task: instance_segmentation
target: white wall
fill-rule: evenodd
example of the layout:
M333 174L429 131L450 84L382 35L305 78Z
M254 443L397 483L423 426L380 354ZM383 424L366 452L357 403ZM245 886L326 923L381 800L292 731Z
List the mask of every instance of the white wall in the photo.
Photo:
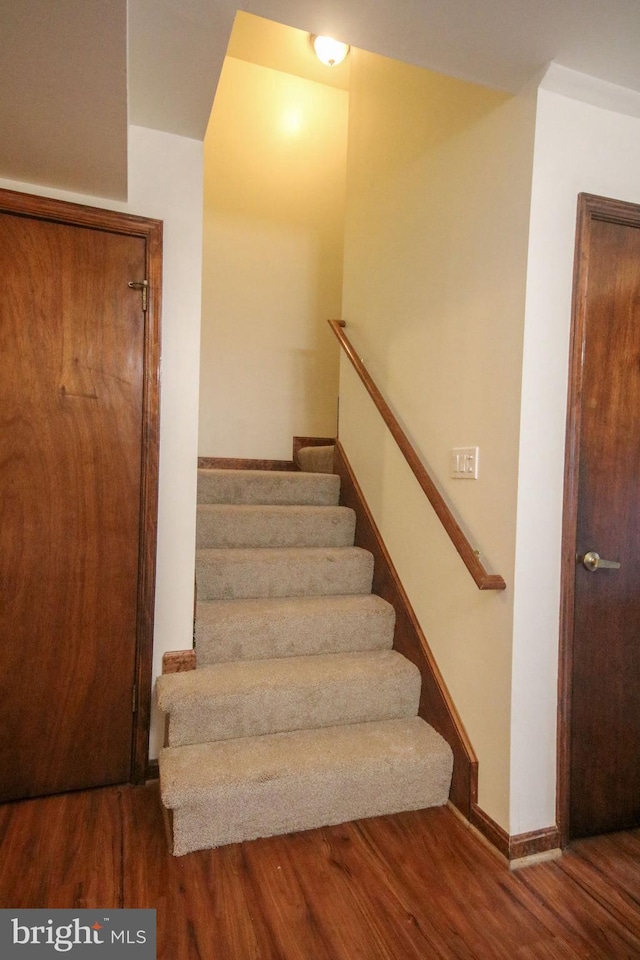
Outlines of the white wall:
M195 553L195 531L202 246L202 142L132 126L130 133L129 204L133 211L164 219L164 288L163 292L159 510L154 643L154 679L161 671L161 657L165 651L191 648L192 644ZM152 756L156 754L163 741L163 721L154 710L151 734Z
M129 194L127 203L54 190L44 186L0 180L2 187L164 220L164 269L162 319L162 362L158 539L153 678L161 672L161 658L164 651L191 647L193 610L199 352L202 225L202 146L200 142L132 125L129 129ZM156 756L163 735L161 720L154 714L151 733L151 757Z
M523 833L555 823L557 679L560 585L561 531L569 344L577 195L584 192L640 203L640 122L635 115L640 107L640 95L553 66L538 94L529 246L521 411L514 618L511 754L511 834ZM595 98L613 109L598 108L585 101ZM581 100L562 95L564 89Z

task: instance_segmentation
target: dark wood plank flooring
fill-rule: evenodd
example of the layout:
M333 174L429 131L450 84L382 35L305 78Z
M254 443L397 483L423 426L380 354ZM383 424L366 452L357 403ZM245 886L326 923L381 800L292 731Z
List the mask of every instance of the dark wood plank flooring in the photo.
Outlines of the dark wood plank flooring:
M141 787L116 787L0 806L0 907L151 907L157 910L158 960L473 960L578 960L640 957L640 830L577 842L562 858L512 873L445 808L375 819L173 858L168 855L156 783Z

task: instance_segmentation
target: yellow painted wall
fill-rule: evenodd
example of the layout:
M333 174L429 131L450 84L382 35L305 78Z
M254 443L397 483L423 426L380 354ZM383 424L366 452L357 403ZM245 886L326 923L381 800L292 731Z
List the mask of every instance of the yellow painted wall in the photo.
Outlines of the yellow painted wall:
M528 226L535 114L535 95L514 97L357 50L351 65L350 110L343 316L348 333L490 571L503 574L509 587L502 593L478 591L351 370L341 360L340 435L480 760L479 805L502 826L509 829L510 728L513 591L521 371ZM449 456L452 446L480 446L480 478L476 481L449 480Z
M203 296L199 450L201 456L289 459L293 435L334 436L337 429L338 355L325 318L339 315L341 302L348 96L346 91L227 56L205 141Z

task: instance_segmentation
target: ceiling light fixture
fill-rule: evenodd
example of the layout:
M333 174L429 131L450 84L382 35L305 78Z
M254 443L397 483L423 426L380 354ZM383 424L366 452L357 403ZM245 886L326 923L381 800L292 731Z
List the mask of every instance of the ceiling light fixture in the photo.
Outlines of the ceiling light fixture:
M340 64L346 57L350 49L349 45L325 36L313 36L312 41L314 50L319 60L327 66L334 66Z

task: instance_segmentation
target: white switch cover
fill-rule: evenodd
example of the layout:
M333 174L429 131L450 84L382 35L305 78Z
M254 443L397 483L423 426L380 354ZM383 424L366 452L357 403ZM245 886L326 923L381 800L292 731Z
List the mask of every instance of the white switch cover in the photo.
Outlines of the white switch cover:
M478 479L479 447L465 447L463 448L454 448L451 452L451 477L457 479Z

